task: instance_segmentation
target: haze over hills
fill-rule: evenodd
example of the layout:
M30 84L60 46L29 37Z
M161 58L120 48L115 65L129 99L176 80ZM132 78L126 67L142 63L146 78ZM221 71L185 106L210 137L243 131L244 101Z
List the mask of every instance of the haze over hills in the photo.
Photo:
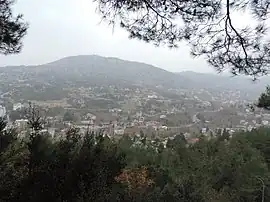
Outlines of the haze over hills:
M111 84L118 83L137 84L153 86L161 85L167 88L175 88L187 84L188 82L185 78L168 71L147 64L127 61L115 58L107 58L94 55L88 56L77 56L67 57L47 64L36 66L16 66L0 68L1 73L7 72L9 76L18 73L23 72L28 75L29 79L37 79L44 80L48 79L75 80L80 81L87 80L93 83L99 83L101 82ZM23 76L22 74L18 74L19 78Z
M258 82L254 83L249 78L239 77L224 76L217 74L207 74L188 71L184 72L174 73L165 70L148 64L122 60L117 58L105 57L94 55L85 55L81 56L74 56L63 58L59 60L45 64L36 66L13 66L2 68L0 68L0 74L5 74L14 79L33 79L42 82L54 79L63 80L64 83L73 80L78 81L82 81L86 80L93 83L121 83L154 86L161 86L165 88L200 88L223 89L254 91L261 92L269 82L269 78L263 78Z
M268 85L270 84L270 80L269 77L265 76L265 77L258 78L258 80L254 81L249 77L239 76L235 76L228 74L213 74L201 73L190 71L185 71L175 73L190 80L193 82L195 86L200 86L204 88L217 89L221 89L219 90L226 89L235 90L256 91L260 92L262 90Z
M257 118L254 113L249 114L247 104L252 103L265 88L266 78L256 84L252 84L249 79L241 77L232 78L228 76L213 74L205 74L187 71L178 73L173 73L154 66L142 63L127 61L115 58L109 58L94 55L90 56L77 56L69 57L45 64L36 66L17 66L0 68L0 111L2 108L2 115L9 114L13 122L23 117L16 112L26 107L29 102L45 111L54 123L53 128L63 129L62 120L71 121L75 127L85 128L85 124L89 124L89 118L96 117L92 123L94 129L106 128L111 135L109 128L110 122L116 121L123 134L128 127L138 126L136 130L141 128L148 129L148 126L153 126L153 133L158 135L158 129L163 126L170 127L168 133L190 132L190 134L200 132L202 128L210 128L214 130L218 128L231 128L236 130L256 126L263 121L253 122ZM270 124L269 116L265 121Z

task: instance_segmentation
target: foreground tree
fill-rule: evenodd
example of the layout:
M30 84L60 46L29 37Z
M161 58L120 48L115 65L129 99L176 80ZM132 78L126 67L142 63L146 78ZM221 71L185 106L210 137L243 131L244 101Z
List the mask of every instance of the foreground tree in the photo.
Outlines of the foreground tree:
M14 0L0 0L0 54L9 54L16 53L20 52L20 51L22 47L22 39L25 35L27 30L28 25L23 20L23 16L20 14L16 16L13 16L11 8L14 2Z
M1 152L5 151L6 147L7 149L8 147L16 138L14 135L13 131L9 130L6 130L7 122L6 118L4 117L0 117L0 155L1 153Z
M133 139L126 136L119 140L115 140L92 133L86 133L83 137L76 128L70 128L62 138L54 139L40 131L43 127L42 119L36 109L31 107L28 114L30 133L23 138L17 138L16 130L8 132L4 118L0 123L0 201L20 202L25 201L53 201L132 201L159 201L218 202L237 201L257 202L270 200L269 143L269 129L252 131L247 133L239 134L229 140L216 139L208 140L202 137L198 142L192 145L188 145L184 138L178 135L167 143L166 147L159 149L161 142L157 139L154 143L142 137L138 139Z
M255 79L260 76L268 74L270 66L270 41L267 35L267 21L270 9L270 1L266 0L245 0L241 1L233 0L204 0L200 1L188 0L184 1L172 0L137 0L133 1L123 0L95 0L98 4L98 10L101 14L103 19L107 20L112 24L118 23L130 33L130 38L135 38L147 42L151 42L156 45L165 44L171 47L177 47L181 41L187 41L191 47L191 53L194 57L203 56L208 60L206 61L219 72L226 69L235 75L247 75ZM247 21L245 25L241 27L237 26L236 19L232 17L232 13L237 13L242 16L245 13L252 17L251 22ZM269 89L259 97L257 106L266 109L270 108Z
M260 96L256 105L257 107L262 108L268 110L270 110L270 86L267 86L265 92L263 92Z
M107 19L111 23L119 22L122 27L129 31L131 38L136 38L148 42L152 42L156 45L164 43L171 47L177 47L180 41L184 40L188 41L192 48L192 56L205 56L209 64L213 66L219 71L229 68L233 74L241 74L250 75L254 77L268 73L270 57L269 41L265 39L267 33L265 24L268 17L270 1L266 0L246 0L242 1L232 0L205 0L199 1L189 0L185 1L171 0L137 0L133 1L123 0L96 0L98 3L98 9L104 19ZM243 28L237 27L232 16L232 11L245 11L253 14L253 22Z

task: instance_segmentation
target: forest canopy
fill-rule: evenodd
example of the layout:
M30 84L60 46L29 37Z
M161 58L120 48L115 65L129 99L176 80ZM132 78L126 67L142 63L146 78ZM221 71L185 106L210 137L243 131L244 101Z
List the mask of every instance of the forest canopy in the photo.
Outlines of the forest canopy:
M181 133L165 142L158 138L149 140L142 134L138 136L124 136L117 140L101 134L96 134L90 131L82 135L77 128L71 128L63 134L56 134L54 138L44 132L39 117L29 118L29 130L25 135L19 134L13 129L7 129L5 119L0 120L0 201L10 202L63 201L166 201L201 202L223 202L233 201L258 202L270 200L270 174L269 170L270 162L269 150L270 136L270 129L257 129L250 132L239 133L231 138L223 134L210 140L202 136L198 136L198 142L189 145Z

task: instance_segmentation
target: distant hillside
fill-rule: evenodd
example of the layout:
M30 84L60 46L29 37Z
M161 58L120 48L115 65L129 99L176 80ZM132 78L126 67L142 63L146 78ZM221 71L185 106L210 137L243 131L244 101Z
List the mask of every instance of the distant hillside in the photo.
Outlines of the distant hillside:
M77 56L67 57L47 64L35 66L16 66L0 68L0 81L1 77L6 79L7 77L11 80L33 80L40 83L48 83L52 84L67 83L72 84L76 83L81 84L118 84L152 86L162 86L166 89L171 88L191 88L195 89L200 88L208 88L220 90L224 89L253 91L260 92L264 89L266 85L270 83L268 78L264 78L255 84L249 79L241 77L237 77L233 78L229 76L224 76L216 74L206 74L187 71L188 72L173 73L151 65L137 62L127 61L115 58L96 56L98 55L87 55L83 56Z
M173 87L180 87L184 85L189 82L185 78L168 71L147 64L136 62L127 61L115 58L109 58L93 55L89 56L76 56L64 58L57 61L40 66L39 69L43 69L45 71L49 71L57 75L77 77L93 79L101 81L127 82L128 83L154 86L161 85L168 88Z
M257 81L251 81L253 80L249 77L237 76L217 74L199 73L190 71L186 71L184 72L180 72L176 73L176 74L189 80L193 85L191 86L196 87L194 86L212 89L216 89L223 90L221 89L235 90L256 91L260 93L264 89L266 85L270 84L270 80L267 76L260 78L259 77Z

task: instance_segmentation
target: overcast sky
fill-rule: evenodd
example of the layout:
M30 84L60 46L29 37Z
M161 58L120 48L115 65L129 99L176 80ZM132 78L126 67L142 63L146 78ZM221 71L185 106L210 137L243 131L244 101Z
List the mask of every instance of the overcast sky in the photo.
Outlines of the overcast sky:
M123 59L148 63L174 72L189 70L201 72L214 72L213 68L208 66L203 58L199 59L190 58L189 47L183 44L179 49L171 50L165 47L156 47L150 44L146 44L135 39L132 40L128 39L128 34L123 30L116 27L113 33L111 28L104 22L100 24L100 17L95 11L95 7L91 0L17 0L17 4L14 7L15 12L23 13L25 20L29 22L30 27L27 35L24 39L24 46L22 51L19 55L5 56L0 56L0 66L15 65L41 64L53 61L67 56L80 55L86 55L95 54L110 57L117 57Z

